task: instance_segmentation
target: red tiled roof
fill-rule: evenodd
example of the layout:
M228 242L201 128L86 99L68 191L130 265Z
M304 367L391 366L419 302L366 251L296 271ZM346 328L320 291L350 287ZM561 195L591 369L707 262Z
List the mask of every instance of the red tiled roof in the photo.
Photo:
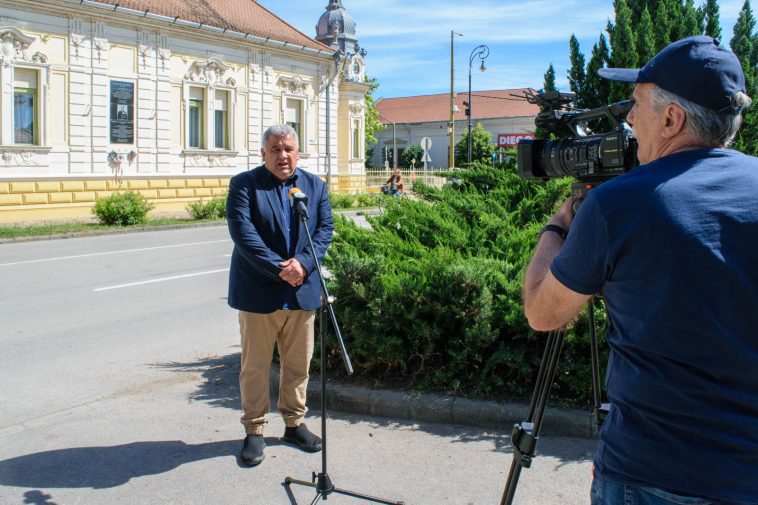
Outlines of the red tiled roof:
M120 7L193 22L256 36L332 53L333 50L299 31L277 16L253 0L96 0L97 2Z
M386 124L388 120L398 123L417 123L426 122L449 121L450 115L450 94L441 94L381 99L376 104L376 108L381 115L380 119ZM481 119L503 117L536 116L539 111L539 107L526 101L523 97L526 91L536 92L529 88L514 89L482 91L472 91L473 119ZM455 102L459 109L455 116L455 120L466 120L464 101L468 101L468 93L458 93Z

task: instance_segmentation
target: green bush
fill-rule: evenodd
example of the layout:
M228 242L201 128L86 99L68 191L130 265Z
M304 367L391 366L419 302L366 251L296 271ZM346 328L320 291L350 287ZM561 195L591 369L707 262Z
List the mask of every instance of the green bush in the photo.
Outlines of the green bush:
M372 207L378 205L379 199L382 195L378 194L360 193L362 194L344 194L330 193L329 196L332 208L335 209L347 209L355 207Z
M226 195L223 196L215 197L210 200L205 202L201 200L190 202L185 208L189 215L195 220L224 219L226 216Z
M131 191L120 193L116 193L105 198L98 199L93 208L92 213L97 216L100 223L106 225L112 225L125 226L142 224L146 223L149 211L153 209L154 205L145 200L141 194Z
M512 166L495 168L476 162L470 170L456 172L457 183L438 189L417 182L414 188L421 200L387 198L382 215L370 219L373 230L364 229L339 216L335 220L336 231L326 262L332 275L329 288L339 301L334 306L357 372L376 382L401 383L413 388L504 399L525 399L531 391L544 347L544 335L531 331L522 312L522 276L536 244L538 231L570 190L569 180L529 181L519 178ZM591 402L590 358L586 319L581 317L567 332L554 393L573 404ZM601 325L605 321L601 308L595 314Z

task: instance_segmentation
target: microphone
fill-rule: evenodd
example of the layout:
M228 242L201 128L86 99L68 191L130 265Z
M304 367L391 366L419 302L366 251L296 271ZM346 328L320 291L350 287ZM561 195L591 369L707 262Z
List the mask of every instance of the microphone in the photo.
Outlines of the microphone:
M294 187L289 190L289 197L291 205L297 209L301 216L303 216L307 219L309 217L307 208L308 198L301 190L296 187Z

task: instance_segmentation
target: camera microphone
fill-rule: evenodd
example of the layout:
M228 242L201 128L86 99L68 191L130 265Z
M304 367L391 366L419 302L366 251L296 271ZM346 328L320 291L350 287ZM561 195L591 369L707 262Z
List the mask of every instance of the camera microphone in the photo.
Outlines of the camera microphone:
M289 198L292 205L297 209L299 213L307 219L309 217L307 208L308 198L301 190L296 187L294 187L289 190Z

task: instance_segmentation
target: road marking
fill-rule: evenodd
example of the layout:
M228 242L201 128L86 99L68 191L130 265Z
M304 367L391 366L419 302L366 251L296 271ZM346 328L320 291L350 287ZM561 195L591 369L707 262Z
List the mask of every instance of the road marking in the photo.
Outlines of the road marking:
M117 289L141 285L162 282L179 279L192 277L206 275L223 272L227 272L231 269L225 268L221 269L174 276L130 283L106 287L93 289L93 291L97 292Z
M43 262L90 257L106 255L130 253L170 248L193 246L200 245L224 242L229 242L231 239L226 239L222 240L219 240L169 245L125 250L103 252L50 258L41 259L6 263L0 263L0 267Z

